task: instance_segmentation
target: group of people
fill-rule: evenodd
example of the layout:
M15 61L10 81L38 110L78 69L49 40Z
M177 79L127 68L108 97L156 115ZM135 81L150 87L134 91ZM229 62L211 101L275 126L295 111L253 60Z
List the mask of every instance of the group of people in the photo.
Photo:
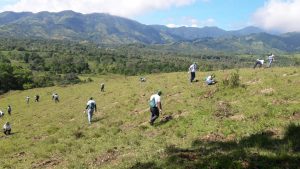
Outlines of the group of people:
M197 66L197 65L195 62L191 65L190 65L188 73L190 73L190 82L192 83L194 80L196 76ZM206 84L208 85L212 85L218 82L215 80L215 75L213 74L209 75L208 75L205 80Z
M9 122L6 122L3 127L3 131L5 135L10 135L11 133L11 126ZM8 105L7 111L9 115L11 115L12 109L10 105ZM2 118L5 114L1 109L0 112L0 118Z
M150 109L151 115L150 122L149 120L150 125L153 125L155 121L159 116L162 112L162 108L161 99L162 91L158 90L155 94L151 95L149 102ZM97 106L95 100L91 96L86 105L84 113L87 113L88 121L89 124L91 124L94 112L97 112ZM197 65L195 62L191 65L190 65L188 73L190 73L190 81L191 83L195 80L197 67ZM216 75L212 74L208 76L207 76L205 80L206 84L208 85L212 85L216 83L215 76ZM10 134L11 132L11 127L9 122L6 122L3 128L5 134ZM255 69L257 65L258 66L260 67L264 64L264 60L257 59L257 60L253 68ZM56 104L57 103L59 102L59 97L57 93L53 93L52 96L52 100L54 100ZM272 63L274 60L274 56L275 55L271 54L268 57L269 63L268 67L271 67ZM104 83L100 83L100 91L104 93ZM40 95L35 95L35 102L39 102ZM147 78L141 77L139 82L145 82ZM8 109L8 113L10 116L11 112L11 107L9 104ZM26 100L27 104L29 104L29 99L31 98L27 95ZM0 109L0 119L4 114Z
M34 96L35 98L35 102L39 102L40 96L38 94ZM26 96L26 100L25 98L27 104L31 103L30 102L30 97L28 96Z
M268 57L269 64L268 64L267 68L269 68L273 65L272 64L275 59L273 58L275 58L274 54L271 53ZM254 70L258 65L260 69L264 63L264 60L262 59L257 59L254 66L253 65Z

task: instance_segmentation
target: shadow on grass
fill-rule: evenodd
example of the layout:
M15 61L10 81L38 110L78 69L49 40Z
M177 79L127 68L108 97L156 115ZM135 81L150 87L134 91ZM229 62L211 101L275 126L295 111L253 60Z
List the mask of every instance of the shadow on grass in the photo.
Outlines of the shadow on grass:
M270 169L274 168L283 169L300 169L300 126L292 124L287 127L285 134L282 138L275 137L274 133L267 131L260 133L251 135L243 138L239 141L232 141L224 139L215 140L211 141L212 140L198 139L193 141L191 147L185 149L174 146L168 146L165 151L166 155L161 160L159 164L162 168L166 168L203 169L213 169L217 168L222 169L240 168L249 169Z
M129 168L132 169L163 169L159 167L153 162L148 162L144 163L138 162L136 164Z
M92 122L96 122L106 119L108 117L95 117L90 121Z
M169 115L166 115L160 118L162 119L156 124L154 125L157 126L164 125L165 124L172 120L173 120L173 116Z

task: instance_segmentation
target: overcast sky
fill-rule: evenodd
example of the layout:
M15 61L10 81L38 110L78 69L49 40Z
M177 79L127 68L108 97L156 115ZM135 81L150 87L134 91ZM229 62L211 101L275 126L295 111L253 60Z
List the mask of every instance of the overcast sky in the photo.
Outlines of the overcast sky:
M300 0L0 0L0 11L14 11L18 12L25 11L37 12L44 11L56 12L64 10L71 10L82 13L108 13L136 20L144 24L157 24L166 25L170 27L187 26L195 27L212 26L216 26L228 30L239 29L250 25L257 26L270 31L289 32L296 31L300 31Z

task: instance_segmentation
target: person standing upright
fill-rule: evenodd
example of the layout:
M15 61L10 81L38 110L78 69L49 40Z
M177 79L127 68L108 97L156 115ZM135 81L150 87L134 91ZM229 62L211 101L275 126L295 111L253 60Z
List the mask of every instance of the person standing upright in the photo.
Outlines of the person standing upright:
M189 72L190 74L190 82L192 83L196 76L196 73L195 75L197 68L197 66L195 62L191 65L190 65L188 74Z
M100 86L101 92L105 92L104 91L105 84L103 83L102 82Z
M29 104L30 97L28 95L26 98L26 103Z
M271 53L268 57L269 64L268 67L269 69L271 67L273 60L274 62L274 56L275 58L274 54Z
M93 99L93 97L91 97L87 103L86 109L88 117L88 121L90 125L91 123L92 117L95 110L97 113L97 108L96 103Z
M154 94L150 97L149 106L150 106L151 118L149 123L151 124L149 125L153 125L155 120L158 118L160 113L162 113L161 96L162 92L160 91L159 91L155 94Z
M8 105L7 111L10 116L11 114L12 109L10 105Z

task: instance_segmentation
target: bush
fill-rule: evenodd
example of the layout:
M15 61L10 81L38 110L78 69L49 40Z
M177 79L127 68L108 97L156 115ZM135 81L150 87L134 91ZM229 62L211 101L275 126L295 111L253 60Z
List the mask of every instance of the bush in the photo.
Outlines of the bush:
M232 73L229 80L229 86L232 88L236 88L240 86L240 82L239 75L238 71L233 73Z
M232 88L236 88L241 86L240 81L239 75L238 71L231 73L230 77L229 78L227 77L224 79L222 81L223 86L228 87L228 86Z

